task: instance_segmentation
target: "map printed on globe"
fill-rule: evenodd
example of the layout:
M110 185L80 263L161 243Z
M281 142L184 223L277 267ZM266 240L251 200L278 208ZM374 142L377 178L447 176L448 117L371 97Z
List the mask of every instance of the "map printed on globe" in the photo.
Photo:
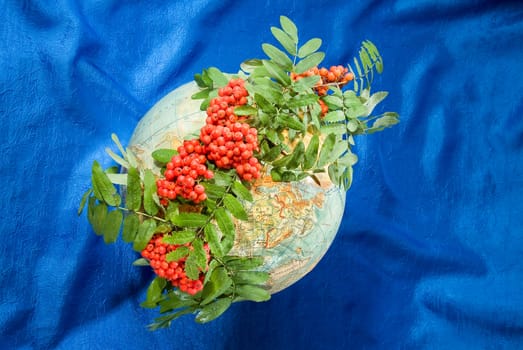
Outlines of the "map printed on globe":
M243 203L249 216L249 221L235 220L236 234L235 244L229 254L243 256L264 256L264 264L262 269L271 275L266 285L270 293L275 293L293 284L311 271L325 254L335 237L342 219L345 203L345 191L335 186L328 180L328 176L320 177L321 187L311 179L307 178L299 182L273 182L269 174L265 174L253 184L252 192L254 201ZM148 111L138 124L132 136L129 147L136 156L141 169L149 168L158 173L160 169L155 166L151 153L158 148L176 148L186 139L196 137L205 122L205 113L199 109L201 101L191 99L191 95L199 91L196 83L190 82L176 89L167 95Z

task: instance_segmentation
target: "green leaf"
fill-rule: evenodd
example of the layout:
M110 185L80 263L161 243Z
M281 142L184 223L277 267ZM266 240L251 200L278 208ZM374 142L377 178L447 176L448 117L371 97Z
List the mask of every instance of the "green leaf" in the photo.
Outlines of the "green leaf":
M282 181L281 170L282 169L276 168L272 168L270 172L271 178L274 182L280 182Z
M275 113L276 109L272 103L268 101L265 97L257 93L254 94L254 99L258 107L263 111L267 113ZM275 96L275 98L279 98L279 96Z
M139 226L138 231L133 244L133 249L140 252L145 248L152 237L155 233L156 223L153 219L147 219L142 222Z
M204 228L204 232L205 240L206 240L213 255L219 258L223 256L224 255L222 245L221 247L220 239L216 230L213 224L209 222Z
M342 110L336 110L334 111L328 112L323 119L324 122L338 122L345 121L345 116Z
M208 98L210 93L213 90L209 88L207 88L202 90L201 90L196 93L195 92L192 96L191 94L191 99L197 100L200 99L204 99Z
M229 276L225 268L221 267L216 267L212 273L208 283L204 287L202 294L202 299L201 305L205 305L212 301L221 295L230 288L232 284L232 280Z
M120 152L124 157L125 158L127 158L126 152L123 147L118 137L115 133L112 133L111 136L111 138L119 150Z
M156 307L158 302L162 299L163 295L162 293L167 283L165 279L158 277L156 277L151 283L148 288L146 294L146 301L142 303L142 306L152 308Z
M134 266L150 266L150 264L148 260L144 258L138 258L131 264Z
M265 60L263 60L262 63L265 68L271 77L275 79L282 84L286 86L290 84L291 80L288 74L279 66L271 61Z
M233 243L235 235L234 225L232 220L228 213L225 209L220 207L215 210L215 216L216 222L225 239L228 239L229 244ZM224 249L224 255L228 247L223 245L223 241L222 245Z
M101 202L102 203L99 203L93 207L93 214L91 217L91 221L90 221L94 231L97 235L101 235L102 234L106 216L107 216L108 210L107 206L105 203Z
M218 69L214 67L211 67L206 70L209 77L214 83L216 88L217 87L222 87L227 85L229 81L229 79Z
M388 93L388 92L384 91L380 91L371 95L370 97L364 104L367 110L365 116L369 116L373 111L376 106L387 97Z
M204 245L203 241L199 238L198 238L193 241L192 245L193 249L191 253L189 254L193 255L197 265L201 270L204 270L207 266L207 253L205 249L204 250Z
M266 290L260 287L246 284L247 285L237 285L235 289L235 294L240 297L253 301L257 302L261 302L266 301L270 299L270 293Z
M105 243L114 243L118 236L120 229L122 223L123 217L121 210L113 210L106 215L104 222L102 231Z
M260 271L237 271L233 274L232 278L235 284L245 284L258 285L262 285L268 281L269 277L269 273Z
M272 164L275 168L284 167L286 166L288 162L292 159L293 155L292 154L288 154L272 162Z
M149 331L153 331L157 330L161 328L165 328L170 327L172 321L180 317L194 312L196 308L194 307L189 307L182 309L179 311L162 316L155 319L155 322L147 326Z
M215 171L213 180L216 185L225 187L230 185L233 181L233 177L229 174L223 171Z
M198 213L182 212L172 218L172 223L177 226L184 227L192 227L194 228L199 227L203 227L209 221L209 217L206 215Z
M234 114L238 115L239 116L245 116L256 115L258 111L257 109L251 106L246 105L242 105L234 108Z
M129 168L129 163L124 159L119 156L115 153L109 148L106 148L105 150L108 155L117 163L121 166L127 168Z
M294 81L294 86L296 91L303 92L303 93L308 92L317 85L320 80L320 76L318 75L313 75L305 77L304 77Z
M188 278L192 280L196 280L199 278L200 270L199 271L197 260L192 251L190 251L188 256L185 262L185 272Z
M130 210L134 211L138 211L141 207L142 193L140 176L139 172L136 168L132 167L128 169L127 180L126 207Z
M264 262L264 258L259 256L249 257L242 257L230 256L225 259L225 264L227 268L233 270L237 271L246 270L251 270L258 267L262 266Z
M176 262L185 257L189 254L190 251L188 247L184 246L181 246L170 252L166 254L166 261L169 262Z
M97 199L102 200L111 206L117 206L120 204L121 200L120 196L116 193L116 189L107 176L107 175L102 169L100 165L97 161L94 161L92 168L92 178L93 190Z
M294 22L287 17L282 15L281 17L280 15L280 22L281 26L285 33L287 33L294 43L298 43L298 30Z
M319 65L323 60L325 56L325 52L315 52L301 60L296 64L294 71L299 74L303 73L308 70L314 67Z
M177 290L171 290L159 304L160 306L160 313L163 313L180 308L197 305L197 302L193 299L186 296L186 294Z
M284 48L288 53L294 56L296 55L296 43L291 36L279 28L275 27L271 27L271 32L273 35L277 40Z
M127 174L111 173L106 173L110 181L115 185L121 185L125 186L127 182Z
M318 38L313 38L309 40L304 44L304 45L299 48L297 56L300 58L303 58L317 51L320 47L322 43L322 40Z
M150 169L146 169L144 173L144 195L143 200L144 208L147 213L151 215L156 215L158 211L158 207L155 202L152 195L157 193L156 181L153 173Z
M210 198L217 199L222 198L225 193L225 189L223 186L219 186L208 182L202 182L201 184L204 186L206 195Z
M338 96L331 95L327 95L327 96L322 97L322 99L330 109L339 109L343 107L343 99Z
M318 95L314 94L304 94L306 95L301 94L296 96L289 100L288 99L287 106L290 108L296 108L305 107L313 104L317 102L319 98Z
M270 44L264 43L263 45L262 43L262 48L265 54L272 60L283 68L287 70L291 69L293 64L292 60L282 51L274 46Z
M178 153L176 150L172 149L160 148L162 149L157 149L152 152L152 155L153 159L162 164L165 164L171 161L172 157Z
M319 142L319 136L317 135L313 135L306 150L304 155L304 159L302 168L305 170L310 169L313 167L316 162L317 156L318 156Z
M281 114L279 114L276 119L283 126L292 129L300 131L305 131L305 126L301 120L297 117L293 115Z
M93 191L91 190L93 189L88 189L83 195L78 209L77 213L79 216L82 212L89 197Z
M320 152L317 166L322 167L326 165L329 157L329 155L332 151L334 147L336 139L335 135L331 133L326 138L322 145Z
M206 323L211 321L215 319L221 315L231 306L232 300L228 298L222 298L217 300L212 303L208 304L202 308L195 318L196 322L201 323Z
M399 123L399 117L397 113L391 112L387 112L382 115L384 116L377 119L376 119L372 125L373 126L365 131L368 133L373 133L379 131L396 124Z
M296 145L292 154L292 157L289 161L286 166L289 169L294 169L298 167L303 161L304 157L305 147L303 141L300 140L298 144Z
M196 233L197 232L189 230L185 230L183 231L175 231L168 235L164 235L162 239L162 242L168 244L179 245L191 242L195 239Z
M243 206L241 202L235 197L229 193L227 193L223 198L223 202L225 207L233 216L241 220L248 220L248 215Z
M251 191L240 182L239 181L235 181L232 185L231 189L232 191L238 198L251 202L253 201L253 197Z

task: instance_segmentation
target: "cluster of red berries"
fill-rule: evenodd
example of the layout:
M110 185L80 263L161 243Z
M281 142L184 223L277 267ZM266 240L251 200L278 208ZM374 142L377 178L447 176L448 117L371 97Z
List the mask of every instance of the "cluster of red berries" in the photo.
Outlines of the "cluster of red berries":
M204 273L200 273L199 278L195 280L188 278L185 272L185 266L186 256L177 261L169 262L166 261L166 255L181 246L164 243L162 240L164 235L155 235L149 242L145 249L141 253L142 257L150 261L150 265L158 276L170 281L173 286L178 288L182 291L187 293L193 295L202 290L204 278L205 277ZM207 252L207 260L209 261L210 258L208 245L205 243L204 248ZM191 249L193 248L188 243L184 245Z
M215 163L218 168L227 169L235 168L241 179L248 181L259 178L262 166L254 156L254 152L259 151L257 135L257 129L241 122L245 117L237 116L234 112L234 107L246 104L248 93L244 86L244 81L240 78L230 80L227 86L220 89L217 97L211 100L207 112L206 125L200 129L200 139L205 147L207 159Z
M213 172L207 168L206 163L207 159L204 153L204 147L200 144L199 140L187 140L177 149L178 154L172 157L170 162L166 163L166 169L164 173L165 179L158 179L156 183L157 185L157 192L163 205L167 204L167 200L173 200L178 196L188 199L196 203L203 201L207 198L204 187L197 182L202 178L209 179L213 177Z
M320 76L320 79L315 87L315 91L320 96L324 96L328 94L329 84L337 84L340 88L342 87L354 79L354 74L348 70L348 68L339 65L337 66L332 66L328 69L323 67L322 68L314 67L301 74L297 74L291 71L291 78L294 80L298 80L305 77L314 76ZM320 98L319 103L321 110L321 116L325 116L328 112L328 106Z

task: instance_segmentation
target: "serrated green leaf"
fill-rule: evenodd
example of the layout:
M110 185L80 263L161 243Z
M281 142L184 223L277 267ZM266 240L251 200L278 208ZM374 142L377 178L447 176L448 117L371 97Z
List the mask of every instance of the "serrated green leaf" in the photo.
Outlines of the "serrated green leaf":
M222 298L217 300L212 303L205 305L197 315L195 319L197 323L206 323L211 321L215 319L224 313L230 306L233 301L229 298Z
M175 231L170 234L166 235L163 236L162 241L163 243L177 245L188 243L194 240L196 235L196 232L191 230L185 230L183 231Z
M134 266L150 266L150 264L148 260L144 258L138 258L131 264Z
M289 85L291 82L291 80L288 74L279 66L271 61L267 60L263 60L262 63L265 68L269 74L269 76L273 78L285 86Z
M276 112L276 109L272 103L268 101L265 97L257 93L254 94L254 99L258 107L263 111L267 113L272 113ZM269 95L270 97L279 98L279 96L275 96ZM273 100L272 100L274 104L277 101Z
M197 266L202 270L204 270L207 266L207 252L204 248L204 244L202 240L198 238L192 242L193 251L192 249L191 255L193 255L195 259Z
M224 259L226 267L231 270L239 271L246 270L251 270L258 267L262 266L264 262L264 258L259 256L249 257L245 257L229 256L225 259Z
M365 116L369 116L373 111L376 106L387 97L388 93L388 92L384 91L380 91L371 95L370 97L364 104L367 110L365 114Z
M301 92L303 93L310 92L310 89L314 88L318 83L320 80L320 76L318 75L313 75L305 77L304 77L294 81L294 87L297 92Z
M81 200L80 203L77 213L78 215L82 215L81 214L89 197L93 191L91 190L93 189L88 189L83 195Z
M282 173L281 169L277 168L272 168L270 172L271 177L272 181L277 182L281 182L282 180L282 178L281 173Z
M275 27L271 27L271 32L276 39L288 53L294 56L296 55L296 43L289 35L279 28Z
M317 165L318 167L322 167L326 165L329 157L329 155L332 151L334 147L336 139L335 135L331 133L326 137L324 142L323 143L320 151Z
M217 208L215 212L215 217L218 227L222 233L224 239L228 238L229 242L234 240L235 234L234 225L232 220L227 211L223 208ZM224 254L227 247L224 246L223 241L222 246L224 249Z
M181 227L194 227L192 228L202 227L209 221L209 217L206 215L198 213L182 212L172 218L171 222L175 225Z
M166 254L166 261L169 262L176 262L185 257L189 254L190 250L187 246L181 246L170 252Z
M196 73L193 77L195 82L196 82L199 88L204 88L208 87L208 86L204 80L202 76L202 74Z
M165 313L165 312L177 309L195 305L198 303L193 299L186 296L186 294L177 290L171 290L165 297L164 299L159 302L160 308L160 313Z
M298 167L303 161L304 157L305 147L303 141L300 140L297 145L296 145L292 154L292 158L289 161L286 166L286 168L290 169L294 169Z
M251 106L246 105L242 105L234 108L234 114L238 115L239 116L245 116L256 115L258 110L255 108Z
M193 251L190 251L188 256L185 262L185 267L184 269L186 274L189 279L193 280L197 280L199 277L200 271L198 267L197 259L194 255Z
M270 299L270 293L266 290L260 287L246 284L247 285L237 285L235 289L235 293L236 295L245 299L257 302L261 302L266 301Z
M146 295L146 299L142 306L152 308L156 307L157 303L162 299L163 295L162 293L167 283L166 280L160 277L156 277L150 284L147 290Z
M229 81L229 80L220 70L215 67L211 67L206 70L207 74L214 84L214 87L222 87L227 85Z
M112 184L117 185L121 185L125 186L127 182L127 174L123 174L117 173L119 174L111 173L107 173L107 177L108 177Z
M261 65L261 60L259 59L250 59L243 61L240 65L240 69L245 72L248 73L252 73L253 70L257 67Z
M285 171L281 174L281 178L283 182L292 182L297 181L297 176L295 172L293 171Z
M283 126L292 129L300 131L305 131L305 126L301 120L297 117L293 115L281 114L279 114L276 119Z
M225 193L225 189L223 186L219 186L208 182L202 182L201 184L204 186L207 197L217 199L222 197Z
M323 60L325 56L325 52L315 52L304 58L298 62L295 66L294 71L299 74L303 73L308 70L314 67L319 65Z
M156 215L159 209L155 202L153 198L153 194L156 194L157 190L156 181L153 172L149 169L144 170L144 191L143 202L144 208L147 213L151 215Z
M324 122L338 122L345 121L345 116L342 110L336 110L334 111L328 112L323 119Z
M213 224L209 222L204 228L204 232L205 240L206 240L213 255L219 258L223 256L223 251L218 234Z
M155 233L159 233L163 234L168 233L172 231L172 227L169 224L163 223L159 224L158 224L155 230Z
M155 322L147 326L149 331L153 331L157 330L161 328L166 328L170 327L172 321L180 317L194 312L196 308L194 307L189 307L182 309L179 311L162 316L155 319Z
M116 189L107 176L107 175L102 169L100 165L97 161L94 161L92 168L92 178L93 190L97 199L102 200L111 206L117 206L120 204L121 200L120 196L116 193Z
M317 103L318 99L319 99L318 95L314 94L300 94L302 95L298 95L287 101L287 106L290 108L297 108L304 107Z
M264 43L263 45L262 43L262 48L265 54L272 60L283 68L283 69L290 70L293 64L292 60L282 51L274 46L270 44Z
M142 222L139 226L138 231L135 237L133 244L133 249L136 251L141 251L145 248L152 237L155 233L156 223L153 219L147 219Z
M128 169L127 178L127 189L126 187L127 192L126 197L126 207L130 210L137 211L141 208L142 194L141 183L139 171L136 168L132 167Z
M118 236L122 224L123 216L122 212L119 210L113 210L108 213L105 218L102 231L105 243L114 243Z
M233 274L232 278L235 284L245 284L258 285L262 285L268 281L269 277L269 273L260 271L237 271Z
M298 30L294 22L287 17L282 15L281 17L280 15L280 23L282 28L285 33L287 33L294 43L298 43Z
M101 235L103 231L105 220L106 217L108 213L108 209L106 204L102 202L101 202L94 206L94 207L92 219L91 224L95 233L98 235Z
M274 161L272 164L274 167L275 168L285 167L287 164L292 158L292 154L288 154Z
M338 96L331 95L327 95L327 96L322 97L322 99L326 104L328 106L330 110L335 109L339 109L343 107L343 99Z
M209 303L221 295L230 288L232 284L232 280L225 269L226 268L220 267L215 268L210 277L209 282L205 284L204 288L202 292L202 299L201 305L205 305Z
M396 124L399 123L399 118L397 113L391 112L387 112L383 114L383 116L375 120L371 127L366 130L367 133L373 133L379 131Z
M196 93L195 92L192 96L191 94L191 99L197 100L200 99L204 99L208 98L210 93L213 90L209 88L207 88L202 90L201 90Z
M330 123L328 124L323 126L322 125L320 129L322 133L323 134L328 134L343 135L347 133L347 129L345 123Z
M238 198L251 202L253 201L253 197L251 191L240 182L239 181L235 181L232 185L231 189L232 191Z
M165 217L168 220L172 222L173 218L176 217L179 213L179 206L177 202L170 202L166 210Z
M225 207L232 215L238 219L243 220L248 220L248 215L244 208L242 203L235 197L229 193L227 193L223 198L223 203Z
M233 181L233 177L229 174L222 171L215 171L213 180L216 185L225 187L230 185Z
M306 150L304 155L304 159L302 168L305 170L311 169L314 165L316 161L318 155L319 143L319 136L317 135L313 135Z
M176 150L172 149L160 148L162 149L157 149L152 152L152 156L154 160L161 164L165 164L171 161L172 157L178 153Z
M320 47L322 43L322 40L318 38L312 38L299 48L297 56L300 58L303 58L317 51Z

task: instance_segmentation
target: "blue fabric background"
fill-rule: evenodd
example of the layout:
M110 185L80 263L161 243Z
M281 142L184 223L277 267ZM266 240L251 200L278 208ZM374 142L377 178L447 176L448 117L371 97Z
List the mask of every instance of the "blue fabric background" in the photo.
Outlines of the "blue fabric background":
M0 18L1 205L0 288L0 349L523 349L523 3L516 1L460 1L442 0L390 1L272 1L55 1L3 0ZM382 108L400 112L401 124L382 133L356 139L359 158L341 229L332 247L314 271L267 303L239 303L213 324L197 325L190 316L179 320L170 329L151 333L144 328L156 315L156 311L139 308L152 273L130 266L137 255L124 243L107 246L91 230L85 217L77 218L76 211L81 195L89 185L90 167L94 158L110 164L103 149L111 144L110 133L115 132L127 143L137 122L156 101L206 67L216 66L225 71L236 71L243 59L262 56L261 43L271 40L270 27L277 24L280 13L296 21L303 41L316 36L324 39L325 65L349 63L363 39L370 39L379 47L385 62L385 73L374 83L374 89L391 91Z

